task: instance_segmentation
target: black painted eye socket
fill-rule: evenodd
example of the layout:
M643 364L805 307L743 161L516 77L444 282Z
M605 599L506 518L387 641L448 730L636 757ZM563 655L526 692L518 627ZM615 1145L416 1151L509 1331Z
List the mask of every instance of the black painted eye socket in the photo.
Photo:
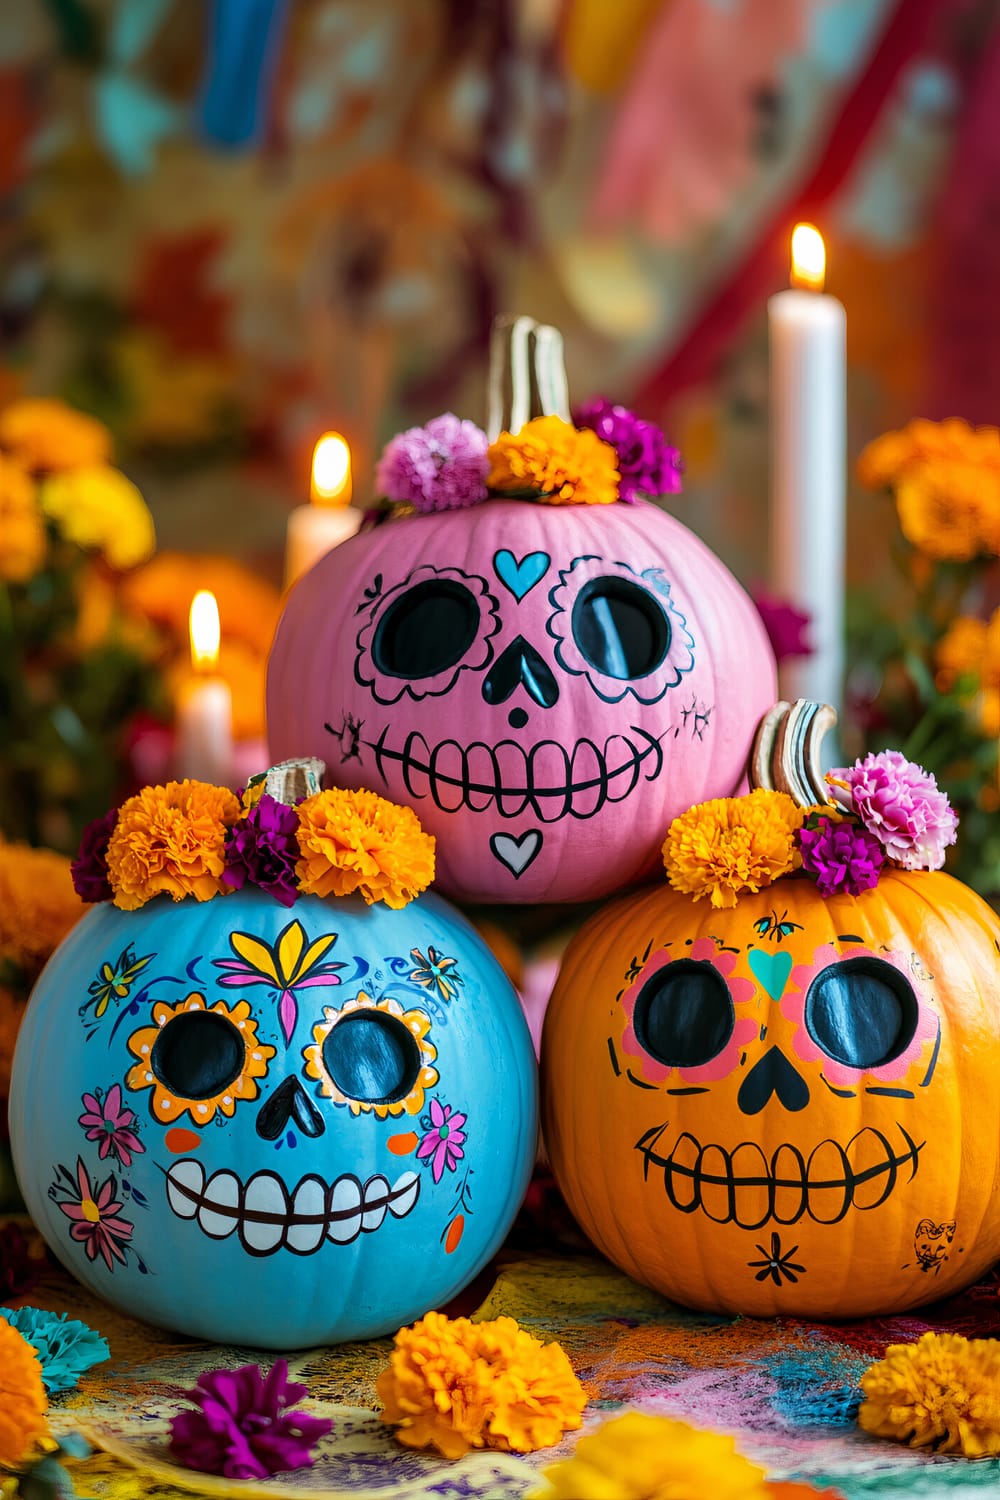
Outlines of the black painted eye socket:
M324 1064L338 1090L349 1099L372 1104L389 1104L404 1098L413 1088L420 1070L420 1053L415 1039L399 1019L380 1011L364 1010L346 1014L332 1028L323 1042L322 1053Z
M804 1012L806 1029L816 1045L835 1060L852 1068L869 1069L888 1063L902 1054L913 1040L918 1022L918 1004L912 988L903 974L889 963L873 957L860 956L829 965L814 978L807 993Z
M591 580L583 585L573 605L572 630L578 648L589 665L603 675L622 681L646 676L660 665L669 650L671 630L665 611L649 591L622 578L610 576Z
M245 1058L244 1040L236 1026L224 1016L212 1011L193 1010L184 1012L170 1019L159 1033L153 1046L150 1058L151 1071L170 1093L180 1098L196 1100L214 1097L234 1083L242 1071Z
M634 1009L633 1024L637 1039L645 1051L665 1066L681 1068L703 1065L717 1055L729 1041L734 1030L735 1016L731 995L723 978L709 962L682 958L669 963L647 981L638 995Z
M377 669L386 675L410 679L428 678L457 665L476 640L481 615L476 599L470 590L453 579L426 579L413 586L388 605L377 624L372 643L372 654Z

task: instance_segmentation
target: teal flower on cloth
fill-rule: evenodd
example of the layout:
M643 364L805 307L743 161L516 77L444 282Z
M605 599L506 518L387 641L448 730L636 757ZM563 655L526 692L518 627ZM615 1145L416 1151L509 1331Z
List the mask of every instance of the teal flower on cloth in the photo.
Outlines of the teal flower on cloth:
M68 1318L67 1314L58 1314L32 1307L10 1308L0 1306L0 1314L17 1329L36 1353L42 1368L43 1383L49 1396L75 1388L81 1376L94 1365L109 1359L110 1351L106 1340L82 1322Z

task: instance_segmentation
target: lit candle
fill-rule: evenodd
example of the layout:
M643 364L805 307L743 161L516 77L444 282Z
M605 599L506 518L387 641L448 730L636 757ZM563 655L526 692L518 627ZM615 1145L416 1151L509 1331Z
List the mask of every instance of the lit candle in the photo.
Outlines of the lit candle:
M822 237L812 225L799 224L792 235L792 289L778 293L768 303L770 354L771 446L770 572L772 592L810 614L813 655L783 662L779 671L783 699L810 698L842 708L844 667L844 631L846 320L844 305L824 293L825 253Z
M192 600L189 618L192 666L193 671L179 702L177 720L177 756L179 777L230 786L233 766L232 701L230 686L217 672L221 632L217 601L210 591L198 591Z
M296 508L289 517L286 536L285 586L289 586L330 550L357 532L362 518L359 509L351 507L352 487L350 448L339 433L330 432L323 435L315 445L312 464L311 503Z

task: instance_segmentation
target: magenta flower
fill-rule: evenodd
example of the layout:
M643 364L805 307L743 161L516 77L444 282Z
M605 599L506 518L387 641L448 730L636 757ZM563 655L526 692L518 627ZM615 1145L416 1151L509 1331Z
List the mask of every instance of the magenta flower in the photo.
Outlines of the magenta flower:
M906 869L937 870L943 865L946 847L956 842L958 820L945 794L939 790L934 775L908 760L898 751L889 750L871 754L855 763L854 767L832 771L828 775L841 800L846 801L845 794L864 825L884 847L887 857Z
M432 1098L430 1104L431 1126L421 1140L416 1153L418 1158L429 1161L435 1183L440 1182L445 1169L455 1171L458 1160L464 1157L463 1145L467 1135L462 1129L468 1119L465 1113L454 1113L451 1106L440 1104L436 1098Z
M853 822L836 823L831 818L819 816L814 827L805 826L799 830L798 837L803 871L814 879L821 896L830 896L843 892L856 896L876 886L886 857L882 845L867 829Z
M294 867L299 854L297 840L298 816L295 808L285 804L264 792L256 804L234 824L227 837L225 848L226 867L222 876L223 883L238 891L248 883L265 891L286 907L294 905L298 888Z
M808 634L813 619L809 613L798 609L789 602L774 597L761 588L754 588L752 592L753 601L761 618L778 664L792 657L809 657L815 653Z
M118 808L113 808L103 816L90 822L83 831L78 853L70 868L74 888L83 901L93 903L111 899L113 894L108 876L107 853L108 845L118 819Z
M126 1257L122 1249L132 1237L134 1226L120 1216L123 1204L115 1199L117 1181L112 1173L96 1190L92 1185L82 1158L77 1159L77 1190L70 1189L68 1200L56 1202L59 1209L70 1221L70 1237L83 1244L88 1258L93 1262L99 1253L110 1271L114 1271L113 1258L124 1265ZM67 1191L61 1182L57 1186Z
M102 1161L112 1154L126 1167L131 1165L133 1155L143 1153L145 1149L132 1127L136 1118L134 1111L123 1107L121 1085L115 1084L107 1093L102 1101L98 1095L86 1092L82 1097L83 1111L77 1122L84 1128L87 1140L99 1142L99 1156Z
M286 1408L307 1395L307 1386L287 1381L288 1363L282 1359L264 1376L259 1367L251 1364L235 1370L220 1369L201 1373L195 1388L184 1393L200 1410L180 1413L171 1419L170 1452L177 1462L191 1469L235 1479L263 1479L277 1473L313 1465L312 1446L332 1429L333 1421Z
M488 440L485 433L472 422L447 413L428 422L425 427L414 427L394 436L386 446L376 468L376 488L392 502L412 505L421 512L431 512L477 505L487 498L486 479L489 471Z
M616 450L620 475L619 499L632 504L642 495L655 496L680 493L682 486L682 464L679 451L669 443L659 427L638 417L624 406L616 405L604 398L595 398L574 411L573 418L578 427L589 428Z

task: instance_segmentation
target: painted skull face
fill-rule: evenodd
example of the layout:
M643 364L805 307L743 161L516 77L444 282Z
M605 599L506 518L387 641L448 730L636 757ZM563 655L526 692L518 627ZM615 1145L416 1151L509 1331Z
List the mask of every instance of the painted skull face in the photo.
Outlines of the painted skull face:
M22 1184L34 1217L55 1250L81 1279L134 1314L213 1340L287 1348L392 1330L458 1291L497 1247L521 1198L533 1158L535 1099L531 1046L516 997L481 941L443 902L426 897L402 911L301 897L291 912L255 891L189 909L154 903L137 915L100 907L70 936L38 988L20 1047L12 1097L12 1135ZM58 1027L61 1043L38 1062L47 1032Z
M721 564L684 527L651 505L559 508L495 500L471 510L392 522L335 550L296 587L279 628L269 669L269 732L274 755L321 754L338 785L371 787L416 808L425 826L441 836L438 876L441 887L470 900L577 900L609 892L647 872L670 817L693 802L732 791L740 781L753 724L774 693L773 659L754 608Z
M547 1136L560 1183L574 1210L605 1252L638 1277L684 1303L751 1313L860 1314L914 1305L970 1280L998 1249L1000 1215L987 1204L989 1189L967 1183L967 1152L997 1146L997 1109L980 1126L977 1090L964 1075L963 1027L975 1034L995 1002L996 950L975 933L967 959L954 955L947 917L907 933L882 887L947 877L886 875L871 898L825 902L808 882L790 881L720 914L659 890L646 899L646 936L622 964L623 947L603 956L601 993L580 1016L581 995L557 988L542 1046L549 1086ZM619 1186L615 1225L593 1209L581 1162L589 1139L559 1054L569 1027L581 1025L600 1077L599 1094L575 1084L586 1110L601 1121L602 1152ZM959 1185L976 1200L956 1210ZM956 1016L950 998L957 990L967 1011ZM591 947L588 973L599 965Z

